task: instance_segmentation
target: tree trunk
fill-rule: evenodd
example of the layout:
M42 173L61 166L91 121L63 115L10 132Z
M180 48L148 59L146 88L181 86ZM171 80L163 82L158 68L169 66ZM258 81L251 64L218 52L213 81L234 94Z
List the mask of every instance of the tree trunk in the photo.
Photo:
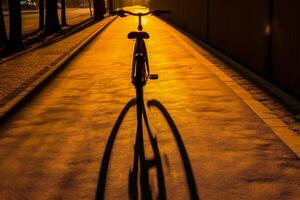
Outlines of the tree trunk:
M5 23L3 13L2 5L2 1L0 0L0 44L6 44L7 42L7 37Z
M109 13L110 11L111 13L114 9L113 0L108 0Z
M90 13L91 17L92 19L93 17L91 5L91 0L88 0L89 8Z
M45 32L46 34L50 34L58 32L61 30L58 16L57 1L58 0L46 0L46 15Z
M66 18L66 9L65 0L61 0L61 25L63 26L67 25Z
M10 27L9 38L9 47L14 48L21 48L23 47L22 36L22 26L21 9L20 0L9 0L9 18L10 24L9 22Z
M105 1L103 0L93 0L94 6L94 20L99 20L104 18L105 10Z
M45 19L44 12L44 0L39 0L39 29L42 30L43 30L45 26L44 17Z

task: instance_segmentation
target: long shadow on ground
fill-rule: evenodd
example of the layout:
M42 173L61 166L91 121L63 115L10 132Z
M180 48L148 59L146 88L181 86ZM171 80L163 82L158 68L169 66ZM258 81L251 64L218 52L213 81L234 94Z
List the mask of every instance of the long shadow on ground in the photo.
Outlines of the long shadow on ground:
M196 200L200 198L199 197L190 161L189 157L180 134L173 119L172 118L165 107L157 100L151 100L147 102L147 107L154 107L158 108L163 115L172 131L174 137L178 146L181 157L183 164L190 195L190 199ZM96 200L100 200L104 199L106 181L110 158L115 140L119 129L122 123L122 122L130 108L136 104L136 99L131 99L126 105L121 112L116 122L108 139L103 156L99 175L97 188L96 195ZM154 160L144 160L140 157L141 166L146 163L146 171L151 167L156 166L157 168L157 178L159 190L159 195L156 199L167 199L165 191L165 186L162 167L158 148L155 136L154 138L150 129L146 112L144 112L144 116L145 124L149 134L150 140L154 154ZM129 174L129 195L130 199L138 199L137 190L137 186L136 179L138 171L138 148L141 148L137 138L134 150L134 165ZM146 194L142 195L142 199L152 199L151 193L151 189L149 189ZM143 177L143 173L146 173L146 176L148 176L147 172L144 172L140 168L141 177ZM140 187L144 187L142 183ZM145 181L141 179L141 182ZM145 187L148 187L147 183ZM135 177L132 179L133 175Z

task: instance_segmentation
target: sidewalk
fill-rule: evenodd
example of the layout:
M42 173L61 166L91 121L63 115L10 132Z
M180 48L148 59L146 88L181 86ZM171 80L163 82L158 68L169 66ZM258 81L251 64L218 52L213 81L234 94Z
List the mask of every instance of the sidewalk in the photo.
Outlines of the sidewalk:
M35 10L22 10L22 14L28 14L39 13L39 10L37 9ZM9 11L8 10L4 10L3 13L4 16L8 16L9 15Z
M39 13L39 9L34 9L36 10L22 10L22 14L30 14ZM67 8L67 11L80 10L87 9L89 8ZM8 16L9 15L9 11L8 10L4 10L3 13L4 16ZM57 10L60 11L60 10L61 9Z
M24 53L17 57L0 64L0 109L7 105L11 101L15 99L16 97L33 83L40 78L47 72L56 66L63 58L67 57L70 52L85 41L90 36L97 31L101 29L111 21L114 17L108 17L103 20L72 35L65 38L60 41L48 44L40 47L32 51Z
M151 37L146 42L148 50L151 72L160 74L158 81L149 81L145 87L145 101L156 99L167 109L176 125L187 153L186 159L191 163L192 171L189 175L185 172L178 144L160 110L155 107L147 110L150 123L157 140L162 161L168 199L189 199L188 177L194 176L199 199L216 200L264 200L269 199L298 200L300 195L300 161L296 150L287 145L297 147L299 140L298 135L293 144L285 144L276 131L289 131L287 127L263 106L256 101L241 87L202 55L195 50L179 32L157 18L150 16L144 20L144 27ZM124 107L135 95L135 90L130 81L132 53L134 42L127 39L127 33L136 29L137 21L136 16L117 19L77 56L27 104L8 120L0 126L0 196L9 199L95 199L100 168L103 164L102 160L110 134L120 113ZM136 128L136 115L134 107L127 114L114 141L110 158L105 188L105 199L129 199L128 192L129 173L133 166L133 157ZM157 193L156 173L153 169L150 174L150 183L153 193ZM146 158L152 158L149 140L145 139Z

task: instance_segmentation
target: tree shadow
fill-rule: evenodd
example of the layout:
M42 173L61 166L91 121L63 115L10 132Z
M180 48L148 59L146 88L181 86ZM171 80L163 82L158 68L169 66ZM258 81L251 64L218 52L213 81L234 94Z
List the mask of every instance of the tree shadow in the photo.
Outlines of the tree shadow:
M143 103L143 117L154 155L153 159L145 159L144 150L143 133L137 132L135 145L134 146L134 156L133 167L129 170L128 193L130 199L138 199L138 174L140 171L140 183L141 199L153 199L152 197L151 188L149 184L149 170L154 167L156 168L158 188L158 197L155 199L167 199L163 169L156 137L154 137L150 127L145 107ZM179 132L172 118L165 107L157 100L151 100L146 103L148 107L157 107L163 115L171 129L177 144L183 164L190 195L190 199L197 200L199 197L190 161L189 157ZM121 112L112 130L107 142L103 156L98 181L96 195L96 200L100 200L104 199L106 181L110 158L115 139L123 120L129 109L137 103L136 99L131 99L126 105Z
M46 39L46 40L41 47L46 47L50 45L60 41L74 34L87 28L95 23L96 22L91 19L87 19L85 20L73 25L67 25L63 27L66 27L59 32L55 34L51 34L51 35L41 32L37 36L37 37L30 38L27 42L24 43L27 45L32 45L38 42L41 42ZM49 36L53 36L52 37L48 39Z
M90 18L77 23L78 24L63 26L66 27L59 32L52 34L47 34L42 31L38 30L34 30L33 32L24 34L23 36L23 40L24 48L14 48L9 46L9 44L3 45L1 45L0 50L0 58L3 59L9 60L15 58L15 56L22 55L24 55L19 53L22 53L27 52L40 48L44 48L56 43L83 30L96 23L95 21Z

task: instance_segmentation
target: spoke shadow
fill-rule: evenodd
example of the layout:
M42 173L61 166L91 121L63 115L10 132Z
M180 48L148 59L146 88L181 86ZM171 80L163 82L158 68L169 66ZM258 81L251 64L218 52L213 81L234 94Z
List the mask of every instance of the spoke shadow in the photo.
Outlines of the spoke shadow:
M149 138L150 138L151 145L154 153L154 160L153 160L155 163L157 175L157 181L159 190L159 194L158 199L165 199L167 198L165 186L164 174L163 169L160 153L156 137L154 137L150 127L144 103L143 106L143 115Z
M130 169L129 174L129 179L128 190L130 199L134 200L138 199L139 194L138 193L138 185L137 180L138 176L138 172L140 172L140 181L141 195L140 193L142 199L149 200L153 199L151 189L149 182L149 172L151 168L156 168L157 179L158 189L158 193L156 199L163 200L167 199L163 169L160 153L156 137L154 137L151 129L149 123L145 107L143 102L143 110L142 117L144 120L146 128L152 149L154 154L152 159L145 159L144 148L143 134L137 130L137 135L136 142L134 146L134 160L132 169Z
M190 198L194 200L199 199L199 197L192 169L189 157L180 134L177 128L175 123L165 107L158 101L156 100L148 100L147 104L149 108L152 106L158 108L161 112L167 121L172 131L177 143L181 156L184 167L189 188Z

